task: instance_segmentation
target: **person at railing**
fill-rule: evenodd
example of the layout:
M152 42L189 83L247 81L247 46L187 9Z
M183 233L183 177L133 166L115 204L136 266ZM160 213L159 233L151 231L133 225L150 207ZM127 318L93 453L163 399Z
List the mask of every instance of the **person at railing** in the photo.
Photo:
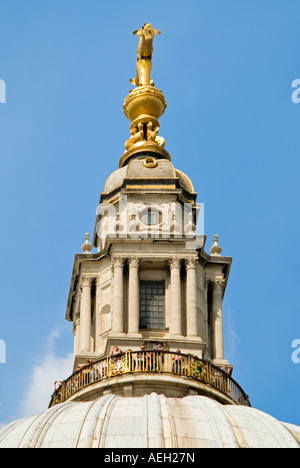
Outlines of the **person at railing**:
M135 370L137 366L136 358L135 357L135 353L133 353L132 349L129 349L125 351L126 356L127 368L128 371L131 372Z
M91 366L93 362L91 359L87 359L84 363L78 366L75 370L76 377L75 382L75 386L80 387L80 383L78 382L83 381L86 385L86 383L89 384L92 380L92 374L91 370L92 370Z
M152 354L152 370L154 370L160 372L163 370L164 358L164 353L163 355L164 347L164 346L162 342L157 342L155 346L153 348L154 351L160 351L160 353L156 353Z
M85 363L78 365L78 366L75 370L74 372L78 372L82 370L85 367L91 364L92 364L93 361L91 359L87 359L85 362Z
M112 361L116 363L118 362L118 366L120 366L121 361L120 358L123 353L119 348L120 347L116 346L117 345L113 346L111 354L112 356Z
M100 359L95 362L88 360L76 369L73 375L65 381L56 381L54 384L54 392L52 396L52 400L54 405L65 401L76 392L89 385L107 378L130 372L165 372L179 375L186 379L188 378L195 379L208 384L229 396L232 400L241 405L250 406L249 398L231 377L230 371L226 372L224 368L214 366L209 362L203 360L192 354L185 355L178 349L174 352L168 352L157 350L147 351L145 345L141 345L140 351L133 351L129 349L124 353L115 345L112 355ZM165 358L163 366L159 359L163 354Z
M66 389L68 393L68 394L72 394L78 390L78 377L76 374L72 374L74 375L70 378L72 379L67 380Z
M146 354L145 350L146 351L145 345L142 345L140 348L140 352L138 356L138 360L139 362L138 366L138 370L142 371L146 369L147 358Z
M163 345L163 351L168 352L169 351L169 347L167 343L165 342L161 345Z
M112 353L110 353L114 356L118 356L116 355L122 354L122 352L119 348L118 346L113 346L112 351Z
M150 370L151 364L151 353L147 352L146 351L145 345L143 345L140 347L139 360L139 370L142 371L146 371Z
M173 362L174 360L172 367L172 372L181 374L182 366L182 361L181 352L178 348L175 355L173 355L172 360Z
M153 350L163 351L163 343L159 342L153 347Z

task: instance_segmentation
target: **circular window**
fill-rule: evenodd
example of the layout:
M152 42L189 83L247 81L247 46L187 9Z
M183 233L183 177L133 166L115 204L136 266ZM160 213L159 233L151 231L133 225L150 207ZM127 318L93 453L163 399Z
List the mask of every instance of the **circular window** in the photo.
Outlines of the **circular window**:
M148 168L152 168L156 167L158 163L157 162L155 158L151 157L147 157L144 162L144 165Z

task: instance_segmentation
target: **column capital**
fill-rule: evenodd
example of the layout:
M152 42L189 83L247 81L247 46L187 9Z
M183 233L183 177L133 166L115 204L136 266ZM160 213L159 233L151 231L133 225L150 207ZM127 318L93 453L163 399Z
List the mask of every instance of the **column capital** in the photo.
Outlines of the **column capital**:
M198 262L198 258L186 258L184 259L187 271L189 269L197 269Z
M81 282L80 284L81 288L90 287L92 283L92 282L94 279L94 277L88 276L84 276L81 278Z
M115 256L117 257L113 257L111 261L112 263L112 268L114 271L114 268L122 268L124 267L125 259L123 257L119 257Z
M225 283L225 279L216 279L212 281L213 289L222 291L224 289Z
M136 256L132 257L129 257L128 260L129 268L139 268L141 261L142 260L138 257L134 257Z
M170 269L176 268L179 269L181 265L181 259L177 257L171 257L169 260L169 265Z

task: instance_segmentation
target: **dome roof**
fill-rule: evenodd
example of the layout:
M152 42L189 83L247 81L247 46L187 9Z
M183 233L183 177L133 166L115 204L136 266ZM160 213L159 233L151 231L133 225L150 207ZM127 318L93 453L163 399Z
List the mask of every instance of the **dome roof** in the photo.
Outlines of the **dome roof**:
M109 394L91 402L66 402L51 408L40 415L23 419L12 423L0 430L0 448L160 448L300 448L300 428L280 422L268 414L249 407L230 405L223 405L207 397L201 396L189 396L182 398L170 398L154 393L140 398L135 397L125 398Z
M172 179L179 178L179 185L190 193L194 193L194 188L192 183L188 176L181 171L174 168L171 162L165 159L156 159L152 157L144 158L131 160L127 166L122 167L110 174L105 183L104 189L103 193L108 194L121 187L125 178L128 179Z

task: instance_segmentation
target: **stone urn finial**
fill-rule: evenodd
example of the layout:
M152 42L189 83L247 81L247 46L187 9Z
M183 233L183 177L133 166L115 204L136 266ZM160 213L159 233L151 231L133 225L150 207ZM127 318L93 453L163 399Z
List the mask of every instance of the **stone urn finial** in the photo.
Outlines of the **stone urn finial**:
M89 240L89 233L86 233L85 238L85 243L83 244L81 248L84 253L86 254L91 253L91 251L93 247Z
M210 251L212 256L216 256L220 255L223 249L219 246L218 239L219 241L217 233L216 235L215 233L214 238L214 243L211 248Z

